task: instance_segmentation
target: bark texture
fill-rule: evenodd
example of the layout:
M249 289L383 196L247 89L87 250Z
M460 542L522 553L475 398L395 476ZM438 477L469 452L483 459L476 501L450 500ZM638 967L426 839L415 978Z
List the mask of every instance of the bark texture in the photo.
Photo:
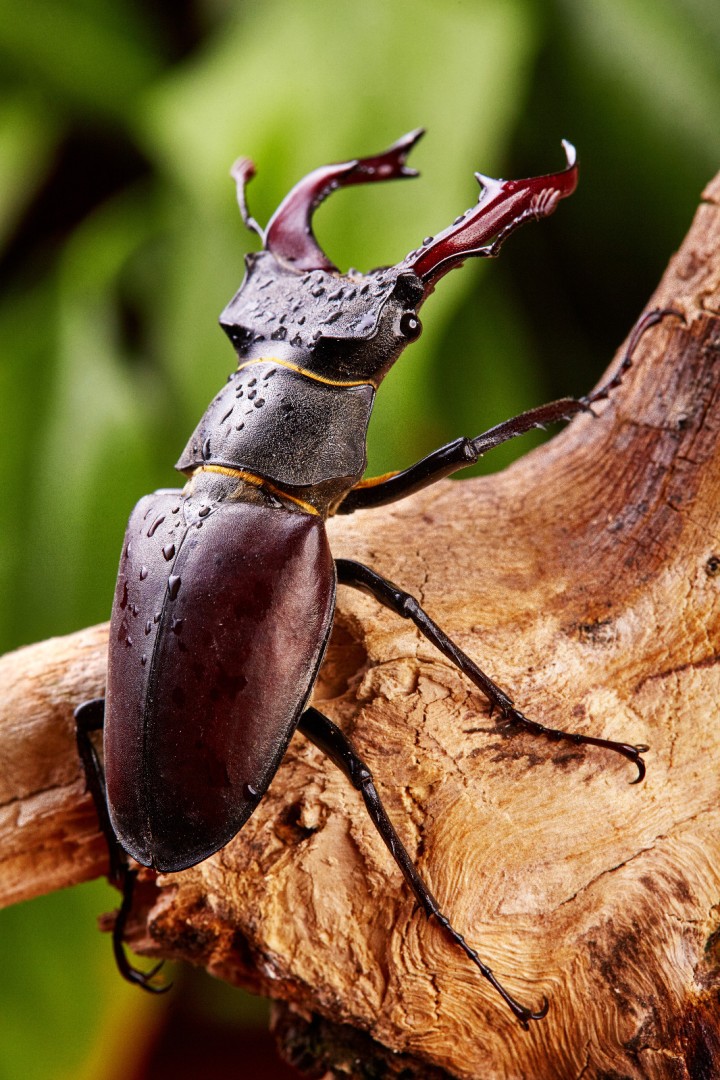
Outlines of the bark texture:
M648 306L672 306L685 312L686 324L670 318L647 333L622 387L590 417L582 415L554 440L497 476L461 482L447 481L402 503L329 523L334 554L367 562L417 596L440 625L502 685L526 714L552 726L651 746L646 783L632 787L633 766L606 752L502 733L480 694L411 628L360 594L341 589L336 625L314 701L348 733L371 768L392 820L446 912L516 997L532 1006L550 998L550 1014L525 1034L481 975L420 913L352 788L316 749L297 735L264 802L238 837L212 859L147 889L132 930L136 949L184 958L292 1005L277 1020L289 1054L358 1076L376 1054L378 1074L486 1079L706 1078L720 1071L720 386L720 177L707 190L689 236ZM80 700L103 693L106 628L99 627L11 654L1 661L0 902L5 904L103 873L106 857L75 756L71 710Z

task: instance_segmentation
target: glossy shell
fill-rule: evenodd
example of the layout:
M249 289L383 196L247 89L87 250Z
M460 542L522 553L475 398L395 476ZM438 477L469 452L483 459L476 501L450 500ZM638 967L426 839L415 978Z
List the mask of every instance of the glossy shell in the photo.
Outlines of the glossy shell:
M233 500L199 505L175 492L158 492L141 500L133 512L126 535L112 617L104 744L108 801L112 823L123 848L141 863L169 873L196 864L226 844L254 811L278 767L312 687L332 623L336 576L322 519L273 504Z

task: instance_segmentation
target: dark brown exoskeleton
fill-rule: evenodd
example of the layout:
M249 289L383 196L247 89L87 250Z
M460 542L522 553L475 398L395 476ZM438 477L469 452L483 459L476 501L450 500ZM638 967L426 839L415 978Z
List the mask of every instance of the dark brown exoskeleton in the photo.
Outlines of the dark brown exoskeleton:
M530 733L614 751L634 762L642 781L646 747L549 729L525 717L510 700L435 624L415 599L362 563L331 557L324 522L331 513L349 513L397 500L473 463L492 447L538 426L587 410L619 383L640 333L663 314L654 311L639 324L618 375L582 400L567 398L529 411L475 438L459 438L401 473L363 481L367 427L378 386L405 347L422 331L417 312L442 275L471 256L495 257L506 238L524 222L546 216L576 188L575 150L565 142L567 168L556 174L512 182L478 176L482 189L478 204L391 269L341 274L320 249L311 230L312 213L329 193L341 186L416 175L404 162L422 132L416 130L379 155L315 170L290 191L263 232L247 211L244 186L255 170L246 158L233 167L243 221L263 239L263 250L247 257L246 279L219 319L237 351L238 366L205 413L176 465L189 478L183 490L161 490L142 499L131 515L122 554L112 616L107 695L78 708L78 741L103 827L111 843L111 878L124 892L114 934L115 955L123 975L151 990L159 988L125 958L122 941L135 878L126 857L162 872L177 872L207 858L230 841L258 806L297 728L318 745L360 790L370 815L423 910L480 969L523 1026L546 1015L547 1001L535 1012L514 1000L439 908L385 814L369 770L340 730L308 702L332 625L337 583L364 590L415 626L473 681L505 719ZM104 777L88 733L103 726L104 716Z

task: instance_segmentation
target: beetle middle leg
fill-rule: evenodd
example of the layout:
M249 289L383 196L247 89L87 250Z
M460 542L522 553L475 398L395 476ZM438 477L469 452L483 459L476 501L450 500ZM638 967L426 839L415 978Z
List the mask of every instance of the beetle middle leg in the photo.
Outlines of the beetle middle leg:
M511 698L500 689L478 666L470 657L459 648L427 614L416 599L365 565L352 560L336 559L338 582L368 593L399 616L410 619L425 637L433 644L481 690L491 704L491 713L496 707L506 720L531 734L545 737L553 741L565 741L577 745L588 745L610 750L620 754L635 764L639 775L632 783L640 783L645 775L645 765L641 755L649 749L645 744L634 745L551 728L528 718L514 706Z
M545 998L541 1007L536 1013L517 1002L505 989L491 970L440 910L437 900L423 880L387 815L373 781L372 773L340 729L319 711L311 707L302 714L298 729L325 753L342 771L362 796L371 819L428 919L437 920L447 937L462 949L507 1004L526 1031L529 1021L542 1019L548 1012L548 1002Z
M172 984L156 984L151 981L163 967L163 960L146 972L134 968L127 959L123 941L128 918L131 912L138 871L130 867L127 856L118 841L111 824L107 804L104 774L100 758L91 737L92 733L102 730L104 722L104 698L96 698L83 703L75 711L77 748L84 768L88 790L92 796L100 826L107 843L109 856L108 881L122 892L121 903L112 932L113 951L118 970L125 979L152 993L162 993L168 990Z

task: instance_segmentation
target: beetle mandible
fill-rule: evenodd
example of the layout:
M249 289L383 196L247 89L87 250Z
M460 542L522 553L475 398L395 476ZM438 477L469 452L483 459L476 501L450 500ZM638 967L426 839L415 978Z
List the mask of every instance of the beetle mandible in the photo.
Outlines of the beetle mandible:
M509 182L475 174L482 188L478 203L391 268L341 274L322 251L312 232L312 212L337 187L417 175L405 162L422 129L403 137L381 154L316 169L291 189L263 231L248 212L244 190L255 168L245 157L232 166L243 222L262 239L262 250L247 256L245 281L219 317L237 352L238 366L206 411L176 465L189 479L182 490L162 490L143 498L132 512L123 547L112 615L106 697L82 704L77 711L78 745L111 854L110 878L124 893L112 940L122 975L149 990L164 989L128 962L122 942L136 875L126 857L162 872L177 872L205 859L228 843L256 810L297 728L326 753L361 793L369 813L419 904L490 982L524 1027L547 1014L547 999L535 1010L516 1002L438 906L385 813L370 772L339 728L308 703L331 630L337 583L364 591L413 624L478 687L505 719L534 734L615 751L635 763L642 781L646 747L547 728L517 711L509 697L436 625L415 599L364 564L331 556L324 523L328 515L349 513L397 500L469 465L492 448L531 429L584 412L619 384L640 335L664 314L651 311L637 326L621 367L610 381L586 397L561 399L506 421L475 438L458 438L401 472L363 481L367 427L378 385L404 349L422 331L417 311L442 276L471 256L494 257L510 234L526 221L545 217L577 187L576 151L564 141L567 166L556 174ZM104 770L89 735L104 726Z

